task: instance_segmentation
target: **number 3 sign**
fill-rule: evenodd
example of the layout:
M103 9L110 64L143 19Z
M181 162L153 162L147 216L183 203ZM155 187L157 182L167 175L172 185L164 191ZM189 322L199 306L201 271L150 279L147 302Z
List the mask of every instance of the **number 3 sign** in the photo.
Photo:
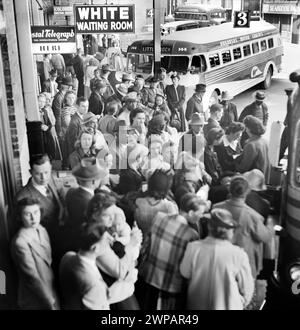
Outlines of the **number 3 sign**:
M248 11L236 11L234 14L234 28L245 27L250 27L250 12Z

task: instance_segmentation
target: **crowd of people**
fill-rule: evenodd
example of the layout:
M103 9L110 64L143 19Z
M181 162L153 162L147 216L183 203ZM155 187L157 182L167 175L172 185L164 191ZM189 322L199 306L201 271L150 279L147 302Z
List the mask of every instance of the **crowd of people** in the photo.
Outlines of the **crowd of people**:
M245 108L238 117L237 107L227 91L222 92L219 103L211 105L208 113L203 109L202 98L207 86L203 84L196 85L194 95L186 101L186 88L180 84L180 74L171 74L172 85L166 85L167 72L162 67L159 75L146 80L140 75L124 73L119 83L108 64L101 65L95 57L90 59L87 66L90 76L83 80L84 75L78 74L78 68L85 65L79 51L73 66L78 80L77 91L70 76L64 75L58 83L54 79L60 73L52 69L48 90L39 95L38 100L46 154L31 156L31 179L16 195L16 234L11 244L13 257L19 276L18 304L21 309L140 309L144 310L211 309L256 309L256 281L262 270L264 258L274 258L272 251L274 236L272 223L269 218L270 206L265 193L269 171L268 146L263 137L268 119L268 108L264 102L265 94L261 91L256 92L255 101ZM53 161L61 160L61 169L72 171L78 185L67 190L57 185L51 175Z

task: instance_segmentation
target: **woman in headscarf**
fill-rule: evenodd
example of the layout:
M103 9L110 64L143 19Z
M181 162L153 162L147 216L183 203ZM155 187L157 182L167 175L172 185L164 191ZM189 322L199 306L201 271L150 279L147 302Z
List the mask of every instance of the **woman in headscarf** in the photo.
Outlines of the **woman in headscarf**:
M75 144L75 151L69 155L69 162L72 169L81 162L82 159L85 158L95 157L96 155L93 148L94 140L94 135L92 130L90 129L86 129L82 130L78 137L78 139L76 143Z
M244 124L246 128L246 132L249 136L249 139L246 141L243 152L240 157L236 158L236 170L241 173L249 171L253 169L258 169L264 173L266 179L268 179L269 172L270 168L270 164L268 152L268 145L266 140L262 137L265 132L265 129L261 120L251 115L244 118Z

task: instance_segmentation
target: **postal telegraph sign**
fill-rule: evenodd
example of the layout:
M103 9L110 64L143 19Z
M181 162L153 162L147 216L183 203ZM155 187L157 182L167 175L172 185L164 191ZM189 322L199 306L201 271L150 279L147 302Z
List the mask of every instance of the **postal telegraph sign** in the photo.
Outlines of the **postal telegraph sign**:
M80 34L103 33L135 33L135 16L134 5L124 5L120 6L116 5L74 5L75 27L75 32Z
M76 48L75 31L74 26L31 26L32 46L33 54L45 54L52 53L50 54L61 53L76 53Z

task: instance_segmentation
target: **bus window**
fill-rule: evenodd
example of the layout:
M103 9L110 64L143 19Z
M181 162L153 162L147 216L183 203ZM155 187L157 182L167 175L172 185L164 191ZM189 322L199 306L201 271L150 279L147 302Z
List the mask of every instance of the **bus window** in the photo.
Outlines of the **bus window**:
M256 42L252 44L252 50L253 54L255 54L259 52L259 44L260 43Z
M261 51L265 51L267 49L267 45L266 40L262 40L261 43Z
M239 47L234 49L233 50L233 54L234 60L240 59L242 56L241 52L241 48Z
M273 48L274 47L274 43L273 38L269 38L271 39L268 39L268 46L269 48Z
M226 50L228 51L224 51L220 54L222 55L223 64L225 64L229 62L231 62L231 54L230 50Z
M243 51L244 57L251 55L251 50L250 45L246 45L244 46L243 47Z
M130 72L131 71L139 73L150 73L152 72L152 68L153 56L151 55L143 55L133 54L129 54L128 57L128 64L127 68Z
M165 68L166 68L167 72L174 71L182 73L187 73L188 69L189 61L189 57L185 56L163 56L161 59L161 66Z
M215 53L216 54L210 54L209 56L209 60L211 68L215 68L213 67L220 65L220 61L219 54Z
M207 68L206 61L204 55L196 55L192 57L191 67L193 67L194 68L191 73L195 74L197 73L201 73L205 72Z

